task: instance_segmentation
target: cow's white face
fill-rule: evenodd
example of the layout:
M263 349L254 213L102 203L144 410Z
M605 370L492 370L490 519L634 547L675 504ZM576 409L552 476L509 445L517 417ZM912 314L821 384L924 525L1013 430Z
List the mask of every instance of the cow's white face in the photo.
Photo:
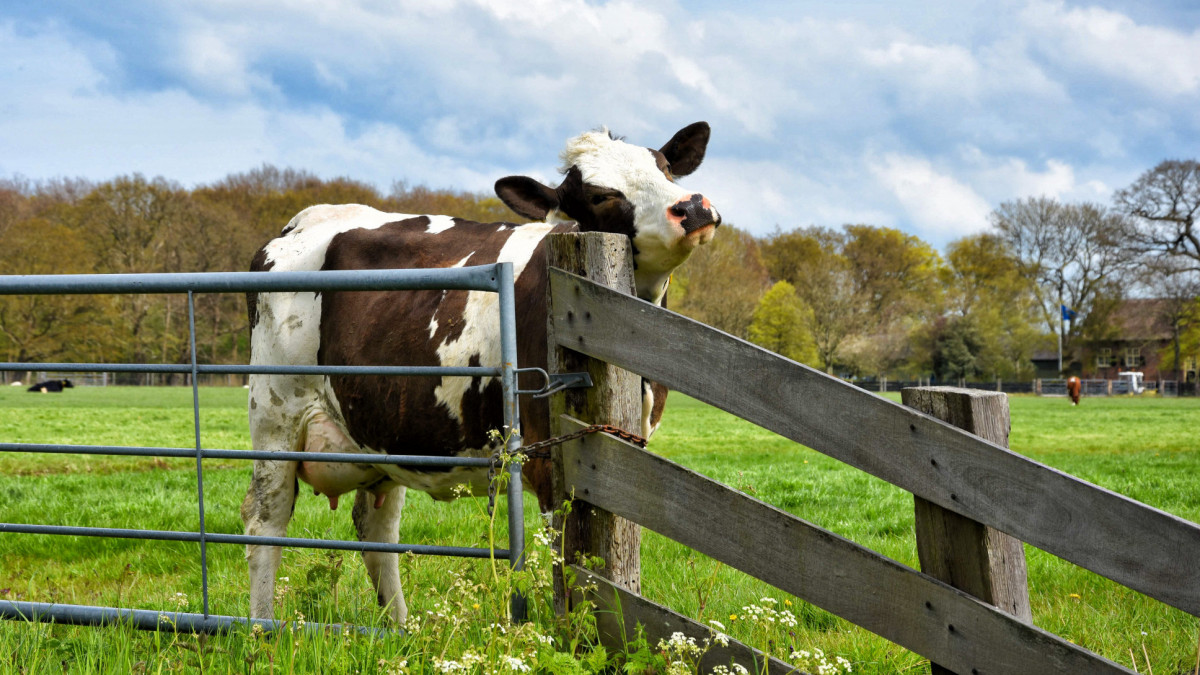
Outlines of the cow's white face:
M675 183L673 178L693 173L703 159L709 135L709 126L701 121L679 131L660 151L631 145L603 130L585 133L569 141L562 155L565 178L559 188L551 188L526 177L507 177L496 183L497 194L517 213L535 220L570 220L578 222L581 231L599 231L625 234L632 239L638 297L656 302L662 298L670 273L699 245L710 242L722 219L704 196L684 189Z

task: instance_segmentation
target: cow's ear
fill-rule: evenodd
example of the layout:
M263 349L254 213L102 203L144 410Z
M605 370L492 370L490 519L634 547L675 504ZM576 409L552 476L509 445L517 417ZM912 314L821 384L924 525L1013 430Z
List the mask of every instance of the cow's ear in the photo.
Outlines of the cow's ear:
M711 130L707 122L700 121L692 124L678 131L660 150L669 163L672 175L679 176L686 176L697 170L704 158Z
M495 191L498 197L510 208L519 215L534 221L543 221L549 212L558 207L559 203L555 190L531 178L522 176L510 176L498 180L495 185Z

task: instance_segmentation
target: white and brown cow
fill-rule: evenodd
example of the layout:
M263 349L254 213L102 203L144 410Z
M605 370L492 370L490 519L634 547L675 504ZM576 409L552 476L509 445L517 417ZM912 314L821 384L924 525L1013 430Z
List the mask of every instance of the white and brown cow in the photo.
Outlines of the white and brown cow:
M387 214L361 205L315 206L304 210L258 253L251 267L256 271L458 267L508 261L515 267L519 365L546 367L545 236L553 232L598 231L627 234L633 242L637 294L646 301L662 302L671 272L698 246L711 240L721 219L705 197L675 184L674 177L690 175L702 162L710 133L704 122L685 127L658 151L631 145L605 131L587 132L569 141L562 155L565 180L555 189L523 176L499 179L495 191L514 211L537 222L521 225L475 222L443 216ZM502 428L500 384L496 378L257 375L250 379L249 421L255 450L380 453L443 456L488 456L496 449L487 432ZM439 290L387 292L263 293L248 298L252 340L252 365L494 365L501 362L495 293ZM359 540L396 543L406 487L428 492L436 499L452 499L454 486L468 483L477 494L486 488L486 473L472 469L441 470L337 463L258 461L241 511L247 535L285 536L301 479L337 507L339 495L356 490L352 515ZM279 547L248 546L252 617L270 619ZM407 615L395 554L363 553L364 561L380 602L401 623ZM534 442L548 436L548 411L544 400L521 400L524 438ZM548 467L531 462L526 471L526 486L537 494L544 510L549 506ZM649 433L661 412L665 389L646 384L647 401L643 433Z

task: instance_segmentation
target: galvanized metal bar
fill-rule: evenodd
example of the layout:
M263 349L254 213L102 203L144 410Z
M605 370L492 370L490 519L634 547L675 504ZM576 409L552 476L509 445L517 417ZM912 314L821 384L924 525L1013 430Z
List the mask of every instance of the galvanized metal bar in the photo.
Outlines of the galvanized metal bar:
M196 469L199 517L199 542L202 584L202 599L203 613L206 618L209 614L209 603L205 516L203 482L203 460L200 429L199 402L197 368L197 353L195 323L195 313L194 292L187 291L191 370L191 377L193 400Z
M490 467L490 459L483 457L444 457L356 453L352 454L275 451L204 449L201 455L207 459L300 461L339 463L361 463L433 467ZM93 446L19 443L0 443L0 452L13 452L151 457L192 458L196 453L195 449L181 448L126 446Z
M497 264L456 268L353 270L259 272L44 275L0 275L0 295L49 294L139 294L162 293L305 292L389 290L465 290L498 291Z
M187 293L191 364L120 364L0 363L0 371L187 373L192 376L195 449L33 444L0 444L0 451L196 457L200 532L186 532L0 523L0 533L50 534L201 543L203 615L36 603L0 603L0 618L34 617L90 625L125 620L158 630L162 616L174 617L172 625L191 631L224 630L234 622L247 622L237 617L220 617L209 614L206 542L340 550L426 554L476 558L508 558L515 571L522 568L524 541L520 462L510 463L509 516L510 547L506 550L216 534L206 532L203 498L203 458L294 460L436 466L488 466L488 458L451 458L363 454L331 456L323 453L263 452L202 449L199 419L198 374L377 375L495 377L502 379L509 452L522 445L517 396L514 277L511 262L485 266L449 269L244 273L0 276L0 295L46 294ZM201 292L304 292L390 290L395 289L477 290L499 292L502 364L499 368L443 368L439 367L199 365L196 346L194 293ZM513 620L525 620L525 599L516 593L511 601ZM276 622L252 621L270 629Z
M261 365L220 365L202 364L197 366L197 372L204 374L338 375L432 376L447 377L500 377L503 369L496 367L381 366L343 366L327 365L305 366ZM0 364L0 371L118 372L133 373L185 374L192 372L191 366L186 364L134 364L5 362Z
M208 533L204 536L208 542L224 544L258 545L316 549L397 553L413 553L419 555L436 555L482 559L491 559L494 553L489 549L483 548L396 544L385 543L284 537L270 537L213 533ZM200 533L194 532L111 528L0 523L0 534L43 534L61 536L103 537L159 541L200 542ZM494 558L507 558L510 554L507 549L495 549Z
M320 633L332 630L338 633L349 630L366 636L379 637L399 634L386 629L342 624L303 623L218 615L115 608L80 605L9 601L0 601L0 619L48 622L66 625L89 626L128 625L140 630L173 632L218 634L230 632L236 627L260 626L266 633L287 630Z
M514 277L511 263L504 263L499 266L499 319L501 343L501 357L503 373L501 379L504 402L504 422L508 436L505 449L513 456L523 444L521 431L518 396L515 291ZM508 502L508 522L510 565L514 572L523 570L524 534L521 462L514 456L509 463ZM524 622L526 615L526 598L518 591L514 590L511 600L511 617L514 622Z

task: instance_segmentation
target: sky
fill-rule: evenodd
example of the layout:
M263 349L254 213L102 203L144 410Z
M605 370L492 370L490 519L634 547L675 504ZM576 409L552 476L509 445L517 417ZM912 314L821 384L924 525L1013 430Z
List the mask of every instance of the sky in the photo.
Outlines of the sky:
M370 182L386 194L394 182L490 193L496 178L520 173L557 185L558 154L569 137L604 125L631 142L657 148L691 121L706 120L713 128L707 159L682 185L708 195L727 221L758 235L800 227L860 223L898 228L941 248L954 239L987 229L989 213L1002 202L1034 196L1111 204L1111 195L1163 160L1200 158L1200 4L1190 0L1064 2L1051 0L916 2L904 0L717 2L557 0L217 0L176 2L43 0L0 4L0 177L108 179L137 172L196 186L267 163Z

